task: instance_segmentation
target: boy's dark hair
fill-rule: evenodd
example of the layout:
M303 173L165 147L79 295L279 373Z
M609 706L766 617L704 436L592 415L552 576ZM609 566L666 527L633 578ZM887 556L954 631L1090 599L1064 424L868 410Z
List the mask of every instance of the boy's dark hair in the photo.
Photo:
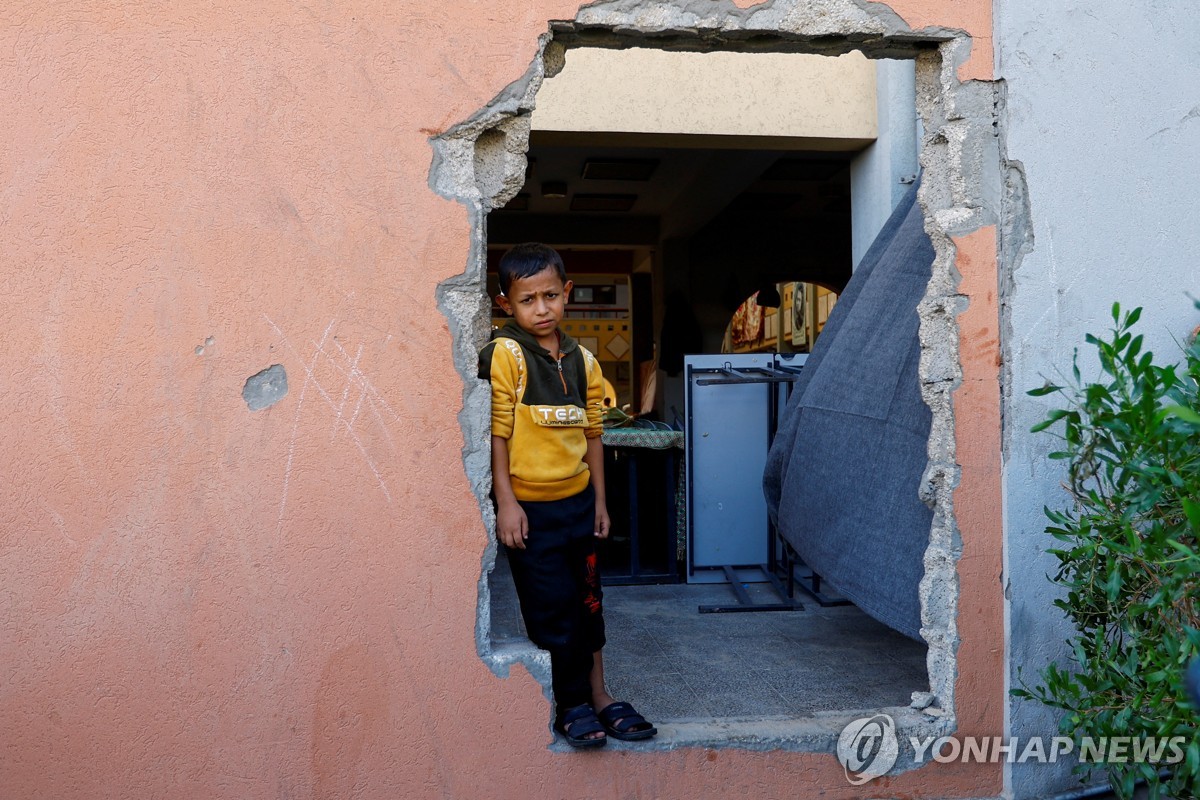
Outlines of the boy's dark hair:
M514 246L501 258L498 268L499 283L502 294L507 295L513 281L517 279L530 277L549 267L553 267L562 281L566 283L566 271L560 256L553 248L541 243L531 242Z

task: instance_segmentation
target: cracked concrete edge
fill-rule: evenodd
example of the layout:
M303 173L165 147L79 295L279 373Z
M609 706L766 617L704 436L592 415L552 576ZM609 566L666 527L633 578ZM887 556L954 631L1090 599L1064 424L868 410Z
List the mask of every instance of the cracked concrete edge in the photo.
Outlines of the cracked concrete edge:
M962 476L957 460L953 394L962 385L958 317L967 308L967 298L960 294L955 238L996 222L999 217L999 157L995 134L993 93L989 82L957 80L957 67L969 54L970 40L960 38L941 44L939 55L922 54L917 57L917 104L925 129L920 158L924 176L918 197L936 253L930 281L919 309L921 350L919 370L922 396L931 410L932 422L928 446L929 462L922 480L921 497L934 511L929 545L924 556L926 570L919 587L922 604L922 635L929 644L928 663L931 690L944 708L954 715L959 635L957 624L959 585L957 566L963 547L954 512L954 493Z
M462 454L465 472L478 503L487 534L479 578L475 636L478 655L498 677L507 677L512 663L522 663L545 688L550 684L549 663L545 654L533 647L494 648L491 635L491 598L489 577L496 560L495 515L489 496L491 489L489 389L476 375L477 351L487 341L491 305L486 293L486 212L509 201L523 184L529 136L529 114L535 106L535 96L548 72L553 74L562 68L562 49L547 32L538 38L537 52L523 76L502 89L492 101L465 120L430 140L433 155L428 180L429 188L442 197L460 202L467 208L471 233L465 272L441 282L437 288L437 302L450 327L453 362L463 381L462 406L457 416L464 438Z
M1018 160L1010 159L1008 149L1007 105L1008 101L1007 84L1002 78L994 82L1000 171L1002 175L1001 222L998 239L999 257L999 290L998 297L1000 316L1001 366L1001 403L1002 449L1007 454L1008 447L1006 411L1012 392L1011 360L1007 351L1009 343L1017 341L1012 325L1010 299L1015 288L1015 275L1025 255L1032 251L1036 245L1024 164Z
M544 653L530 645L495 649L491 643L489 574L495 562L494 516L490 502L490 451L487 385L475 377L476 352L486 339L488 312L485 284L487 211L508 201L523 183L531 111L542 80L562 67L565 46L633 47L646 46L682 50L790 51L829 54L859 50L872 57L914 57L917 64L917 107L926 131L919 160L925 173L919 197L936 255L928 290L918 309L921 341L920 374L922 395L932 412L928 467L923 475L921 498L935 510L929 545L925 554L926 574L921 582L922 634L929 645L928 667L931 689L945 725L954 725L954 689L957 676L958 561L962 545L953 510L953 494L961 474L955 456L953 393L961 383L957 318L967 304L959 293L954 238L1000 219L1000 158L994 122L995 102L992 82L957 80L957 68L968 56L972 42L963 32L939 28L913 31L884 4L862 0L779 0L741 10L726 0L603 0L582 7L574 20L550 22L550 33L539 36L537 53L526 73L468 119L430 140L434 153L429 182L435 193L466 205L473 231L466 271L438 286L438 302L451 327L455 364L464 381L463 408L458 417L464 433L463 461L489 535L481 561L476 638L479 655L497 675L506 676L512 663L523 663L548 690L549 672Z
M1006 80L998 79L993 83L999 163L1003 181L997 244L998 248L998 295L1000 363L1000 440L1002 464L1008 461L1013 431L1009 417L1009 408L1013 401L1012 348L1019 339L1014 335L1011 299L1016 288L1016 273L1026 255L1036 247L1033 220L1024 164L1008 156L1008 88ZM1006 643L1011 641L1011 610L1012 604L1010 554L1006 541L1002 556L1001 580L1004 600L1004 629ZM1012 687L1019 666L1011 656L1005 666L1005 687ZM1006 733L1011 730L1014 701L1007 694L1004 716ZM1004 768L1004 785L1011 797L1013 780L1013 766L1007 763Z
M896 762L886 775L895 776L923 766L917 762L911 741L914 737L922 742L951 735L952 729L946 718L929 715L907 707L819 712L807 717L768 717L695 719L655 723L660 734L652 740L630 743L609 739L608 750L665 751L696 747L715 750L732 749L766 752L792 752L835 755L839 734L851 721L884 713L892 718L896 726L898 753ZM561 740L556 740L547 748L554 752L568 752L572 749Z
M914 31L887 5L866 0L826 0L810 3L777 0L742 9L727 0L601 0L582 7L574 20L553 21L550 27L557 39L571 46L624 48L638 46L652 46L660 49L694 51L733 50L744 52L798 52L835 55L857 50L875 58L911 58L921 49L961 37L961 33L942 28Z

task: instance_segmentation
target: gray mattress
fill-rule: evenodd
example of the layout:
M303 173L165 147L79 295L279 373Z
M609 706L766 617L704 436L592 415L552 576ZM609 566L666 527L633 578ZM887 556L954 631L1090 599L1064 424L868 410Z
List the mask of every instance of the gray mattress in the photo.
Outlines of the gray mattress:
M767 459L764 485L769 511L780 532L808 565L869 615L909 637L920 640L919 585L933 512L917 496L926 461L931 412L920 397L918 371L919 348L917 307L930 278L934 251L924 227L914 185L882 230L841 295L798 380Z

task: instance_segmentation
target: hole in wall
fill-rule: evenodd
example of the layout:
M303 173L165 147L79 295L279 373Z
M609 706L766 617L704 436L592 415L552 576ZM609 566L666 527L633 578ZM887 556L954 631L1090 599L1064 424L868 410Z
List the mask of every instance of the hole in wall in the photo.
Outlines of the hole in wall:
M486 387L473 380L474 351L485 339L491 316L485 277L492 246L497 250L514 241L539 238L561 246L595 268L602 252L617 252L629 263L628 276L647 272L659 303L651 318L660 326L667 311L662 304L673 287L666 285L672 246L647 220L606 221L609 240L586 242L565 211L557 213L558 233L540 236L530 219L537 214L556 216L548 203L563 199L560 191L545 192L544 183L562 180L546 170L566 157L617 165L662 162L663 150L686 150L693 158L701 148L695 140L680 148L679 142L621 137L588 141L587 136L531 133L529 112L547 66L561 67L564 43L574 46L614 37L611 29L585 30L561 25L558 40L543 39L543 55L534 62L521 88L510 87L496 105L435 141L434 188L467 203L475 223L470 269L441 287L442 306L456 327L456 359L466 382L463 422L468 445L465 460L486 520L492 521L487 497ZM951 438L949 452L935 453L923 492L936 510L922 591L923 635L929 645L928 674L909 674L894 707L884 702L855 700L855 687L844 685L820 698L824 705L805 712L786 705L786 695L773 687L774 697L785 697L783 706L759 703L760 713L721 715L712 708L696 716L684 709L659 715L675 722L675 741L753 746L755 719L792 720L796 729L781 739L776 733L763 739L771 747L829 749L830 720L816 721L817 711L855 711L883 705L905 718L902 700L911 691L928 690L920 704L932 702L938 717L913 710L907 724L952 722L957 588L952 577L958 546L948 494L955 478ZM927 216L942 207L955 207L956 198L950 187L962 179L948 143L946 105L958 88L944 63L964 46L963 40L921 41L910 37L900 43L882 40L869 54L911 57L916 68L916 104L927 129L921 159L927 173L922 197ZM930 372L954 373L957 357L951 293L953 252L945 235L934 227L935 275L922 306L923 331L942 326L922 350L922 359L939 366L923 370L922 391L933 409L935 430L944 442L953 382L930 380ZM484 556L477 632L481 654L500 673L513 661L524 661L542 678L548 677L544 655L521 642L519 617L500 598L505 586L493 543ZM725 140L723 149L751 155L763 162L754 180L771 175L812 176L831 167L802 163L829 161L828 152L796 154L785 148L729 147ZM769 671L765 647L749 655L718 647L697 654L702 667L717 660L739 661L742 677L726 694L745 693L751 679ZM664 617L632 624L629 651L651 656L654 665L630 663L636 676L673 668L669 653L641 650L636 639L651 626L671 626L668 611L651 611ZM819 48L803 41L755 39L755 48L786 51L851 50L855 42L823 39ZM625 587L609 588L610 628L639 615L638 600L623 604L615 595ZM635 365L630 363L621 401L632 403L641 400ZM746 49L737 41L688 42L690 49ZM971 136L971 124L990 125L990 114L974 120L960 107L955 114ZM643 597L680 591L681 583L642 590ZM722 734L704 726L718 717L729 723ZM636 201L625 210L608 210L610 216L637 211ZM715 338L718 345L728 319L728 308ZM599 317L604 328L621 317ZM656 400L665 411L667 389ZM571 179L586 180L587 166ZM768 629L779 624L763 617Z

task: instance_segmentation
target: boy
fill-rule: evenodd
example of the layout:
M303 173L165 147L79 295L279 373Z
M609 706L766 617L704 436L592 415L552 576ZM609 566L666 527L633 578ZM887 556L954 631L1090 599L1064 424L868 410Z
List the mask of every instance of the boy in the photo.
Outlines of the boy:
M547 245L528 243L512 248L499 262L500 306L512 318L481 351L479 376L492 383L492 464L498 540L505 545L528 634L535 645L550 652L556 710L554 728L574 747L602 747L610 736L625 740L647 739L658 731L629 705L615 702L605 689L601 651L605 641L600 582L596 564L596 540L608 537L610 523L606 508L601 433L603 378L596 358L558 329L571 288L560 256Z

